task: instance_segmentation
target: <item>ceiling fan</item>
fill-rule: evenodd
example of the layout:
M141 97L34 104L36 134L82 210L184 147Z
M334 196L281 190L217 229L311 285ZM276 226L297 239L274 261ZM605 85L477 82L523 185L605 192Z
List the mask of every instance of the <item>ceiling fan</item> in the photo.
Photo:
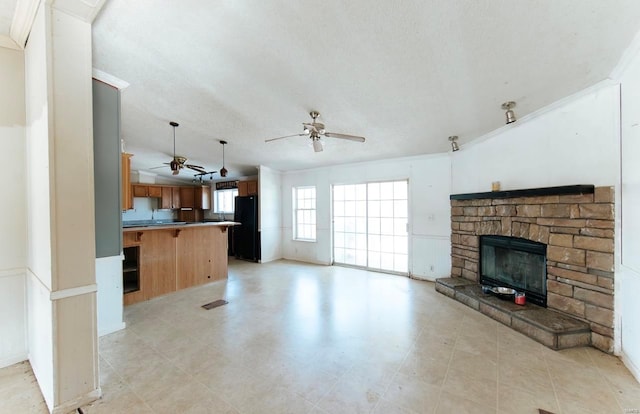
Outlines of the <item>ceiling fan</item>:
M311 111L310 115L312 119L312 123L303 123L303 133L268 139L264 142L270 142L286 138L297 136L308 136L311 140L315 152L319 152L323 151L323 147L321 137L326 137L344 139L359 142L365 142L365 138L363 137L345 134L327 132L323 123L316 121L320 114L316 111Z
M173 157L171 161L163 164L171 166L170 167L173 175L178 175L181 169L186 168L190 169L199 173L200 174L212 174L217 171L208 172L201 166L190 164L186 164L187 158L182 156L177 156L175 150L175 129L180 125L176 122L172 121L169 123L173 128ZM154 167L157 168L163 168L161 167Z

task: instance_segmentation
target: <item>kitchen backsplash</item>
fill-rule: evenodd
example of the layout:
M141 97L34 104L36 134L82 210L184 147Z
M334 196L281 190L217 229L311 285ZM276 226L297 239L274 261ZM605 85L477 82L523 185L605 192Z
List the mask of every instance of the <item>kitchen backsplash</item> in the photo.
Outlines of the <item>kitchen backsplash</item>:
M158 210L159 198L141 197L134 197L133 208L132 210L128 210L122 213L122 221L143 220L166 220L177 219L177 210L159 209Z

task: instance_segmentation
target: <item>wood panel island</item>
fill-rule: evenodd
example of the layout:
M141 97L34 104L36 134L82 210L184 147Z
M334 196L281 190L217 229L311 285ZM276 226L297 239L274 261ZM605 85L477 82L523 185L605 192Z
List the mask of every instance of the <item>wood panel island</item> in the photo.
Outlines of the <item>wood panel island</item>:
M214 222L158 225L123 228L124 261L123 270L124 305L136 303L182 289L218 280L226 279L228 275L227 236L228 227L240 224L233 222Z

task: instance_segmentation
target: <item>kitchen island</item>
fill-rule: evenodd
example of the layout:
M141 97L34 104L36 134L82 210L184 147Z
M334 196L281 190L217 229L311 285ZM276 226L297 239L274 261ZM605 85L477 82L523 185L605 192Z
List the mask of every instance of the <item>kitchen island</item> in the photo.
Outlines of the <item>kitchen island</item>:
M146 300L182 289L218 280L226 279L228 275L227 236L227 228L241 223L227 221L220 222L167 223L129 227L123 228L123 245L124 249L123 276L124 304L127 305Z

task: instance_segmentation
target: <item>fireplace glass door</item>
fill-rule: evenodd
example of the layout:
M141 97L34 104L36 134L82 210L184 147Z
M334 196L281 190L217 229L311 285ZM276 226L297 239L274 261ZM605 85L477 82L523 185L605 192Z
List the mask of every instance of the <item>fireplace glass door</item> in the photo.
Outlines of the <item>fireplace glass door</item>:
M481 283L493 286L504 286L525 292L529 301L546 307L546 245L524 239L500 236L480 236L480 247Z

